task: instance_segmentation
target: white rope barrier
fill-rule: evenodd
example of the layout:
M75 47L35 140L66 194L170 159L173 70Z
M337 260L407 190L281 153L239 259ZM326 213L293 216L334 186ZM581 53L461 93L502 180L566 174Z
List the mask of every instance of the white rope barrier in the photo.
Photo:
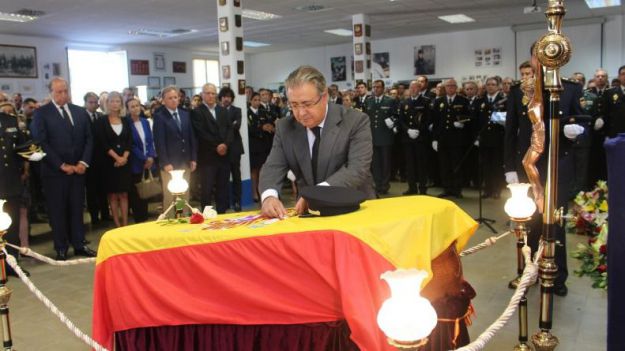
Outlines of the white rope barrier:
M28 288L53 314L59 318L74 335L92 348L97 351L109 351L99 344L73 324L73 322L67 318L65 314L58 309L30 280L24 273L18 264L15 258L7 253L5 249L4 251L6 255L6 261L14 270L22 281Z
M51 265L60 266L66 266L91 263L96 263L96 258L88 258L76 259L64 261L59 261L40 254L26 247L20 247L6 242L6 245L18 250L20 254L32 257L38 260Z
M542 257L543 243L541 243L533 262L530 257L532 251L526 244L522 250L525 260L526 265L517 288L510 301L507 307L497 320L490 325L476 340L469 344L456 350L457 351L478 351L483 349L499 330L505 326L510 318L515 313L520 301L529 285L533 284L538 275L538 260Z
M505 237L511 233L513 233L511 231L507 231L502 234L498 236L492 236L488 238L482 243L468 249L462 251L459 255L460 257L464 257L474 253L483 249L489 247L493 245L499 240Z

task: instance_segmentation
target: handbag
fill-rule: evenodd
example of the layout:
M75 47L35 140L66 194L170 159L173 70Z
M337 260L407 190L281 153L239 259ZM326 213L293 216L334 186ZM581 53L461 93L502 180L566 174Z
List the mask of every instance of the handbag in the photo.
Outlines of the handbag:
M160 182L158 178L154 178L151 171L147 171L148 175L146 176L144 171L144 175L142 178L141 182L135 184L136 189L139 197L144 200L151 198L162 193L162 188Z

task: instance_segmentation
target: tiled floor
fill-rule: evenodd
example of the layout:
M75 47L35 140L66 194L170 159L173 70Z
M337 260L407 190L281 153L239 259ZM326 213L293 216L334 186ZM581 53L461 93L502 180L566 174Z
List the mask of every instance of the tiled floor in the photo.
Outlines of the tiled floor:
M559 350L589 350L596 351L606 349L607 296L605 292L591 288L589 278L579 278L571 274L568 283L569 295L563 298L555 296L553 332L560 340ZM473 302L477 312L470 330L471 337L476 337L497 318L507 304L513 292L507 288L507 283L516 273L516 254L513 235L498 242L497 247L487 249L463 259L465 278L476 288L477 296ZM14 290L10 303L11 325L15 349L32 351L43 350L89 350L87 346L73 336L57 318L50 313L20 281L11 278L8 285ZM32 273L32 281L83 331L91 333L91 310L94 266L90 265L55 267L24 259L21 264ZM494 351L511 350L517 342L518 325L516 314L484 349ZM506 231L506 217L503 211L504 199L494 200L484 200L484 216L498 220L494 225L499 232ZM534 286L528 293L529 309L529 332L533 335L538 329L539 289ZM50 234L35 234L30 247L43 254L52 256L53 252ZM465 198L456 202L473 217L477 216L477 191L464 190ZM493 234L482 225L469 243L470 246L480 243ZM87 235L92 247L96 248L101 233L108 228L99 227L89 231ZM569 251L585 238L569 235L567 239ZM396 196L406 189L404 184L394 183L389 196ZM569 268L571 272L579 266L575 260L569 258ZM46 232L47 225L38 225L34 228L36 233ZM431 189L430 194L437 194L437 189Z

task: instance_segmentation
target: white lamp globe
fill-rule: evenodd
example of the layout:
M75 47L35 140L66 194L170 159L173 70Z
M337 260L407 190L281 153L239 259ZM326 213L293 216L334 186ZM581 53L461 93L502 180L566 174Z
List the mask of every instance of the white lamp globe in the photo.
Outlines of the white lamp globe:
M183 194L187 191L189 186L187 181L183 177L185 170L170 170L171 177L172 177L167 186L167 189L173 194Z
M536 205L532 199L528 195L528 190L531 186L531 184L523 183L517 183L507 185L511 192L511 197L506 202L504 206L504 210L511 218L522 219L528 218L532 216L536 210Z
M8 230L12 223L12 219L11 218L8 214L4 212L3 207L6 200L0 200L0 231L4 231Z
M426 338L437 324L437 316L436 312L429 301L420 295L420 287L423 280L427 277L427 272L415 269L399 269L395 271L389 271L382 274L381 278L387 281L391 290L391 297L385 301L383 303L378 314L377 321L380 328L385 334L389 338L395 341L404 343L415 342Z

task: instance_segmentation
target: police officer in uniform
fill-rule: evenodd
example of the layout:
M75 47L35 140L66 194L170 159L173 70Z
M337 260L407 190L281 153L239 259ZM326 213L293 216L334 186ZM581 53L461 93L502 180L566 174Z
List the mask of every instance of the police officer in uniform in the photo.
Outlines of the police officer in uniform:
M480 157L480 174L484 184L484 198L492 197L498 199L505 183L505 179L503 175L503 150L505 130L504 123L492 120L493 112L505 112L505 102L507 100L499 90L498 80L494 77L491 77L486 80L486 96L478 100L476 104L477 126L476 145L479 149Z
M600 68L595 71L594 80L595 87L589 89L584 92L584 99L581 103L585 113L592 116L593 127L590 131L591 138L590 153L588 164L588 184L589 188L594 186L598 180L607 180L607 163L605 149L602 147L606 137L605 112L607 102L605 97L608 97L609 84L607 72Z
M408 189L402 195L427 194L428 154L431 136L428 127L431 122L430 111L431 100L421 94L421 84L415 80L410 83L409 89L410 93L410 97L404 100L399 104L397 112L400 138L403 145L406 163L406 172L408 185Z
M363 81L359 81L356 86L356 91L357 95L354 97L353 102L353 108L366 113L365 109L366 107L366 103L365 105L366 100L371 97L367 94L367 83Z
M445 197L454 196L457 198L462 198L462 184L463 176L459 172L455 172L461 161L463 153L470 141L470 117L469 102L466 98L456 94L457 90L457 84L454 79L450 79L444 82L446 94L445 96L437 98L434 103L434 122L432 148L438 152L438 156L442 183L444 190L438 197Z
M3 210L11 217L12 223L4 237L7 242L20 247L19 234L21 197L23 190L23 184L22 179L28 176L27 166L25 160L17 154L15 147L26 142L26 135L19 130L17 117L1 112L0 113L0 199L6 200ZM18 256L18 251L6 245L7 252L17 258ZM15 272L7 265L7 274L15 276Z
M371 167L377 193L383 195L388 193L390 186L391 164L391 151L394 140L395 114L397 109L395 101L388 96L384 95L384 83L381 79L373 82L374 96L366 100L364 110L369 116L372 133L373 153Z
M625 65L619 68L619 73L618 78L621 85L610 89L604 94L605 114L606 135L611 138L616 136L617 134L625 132Z

